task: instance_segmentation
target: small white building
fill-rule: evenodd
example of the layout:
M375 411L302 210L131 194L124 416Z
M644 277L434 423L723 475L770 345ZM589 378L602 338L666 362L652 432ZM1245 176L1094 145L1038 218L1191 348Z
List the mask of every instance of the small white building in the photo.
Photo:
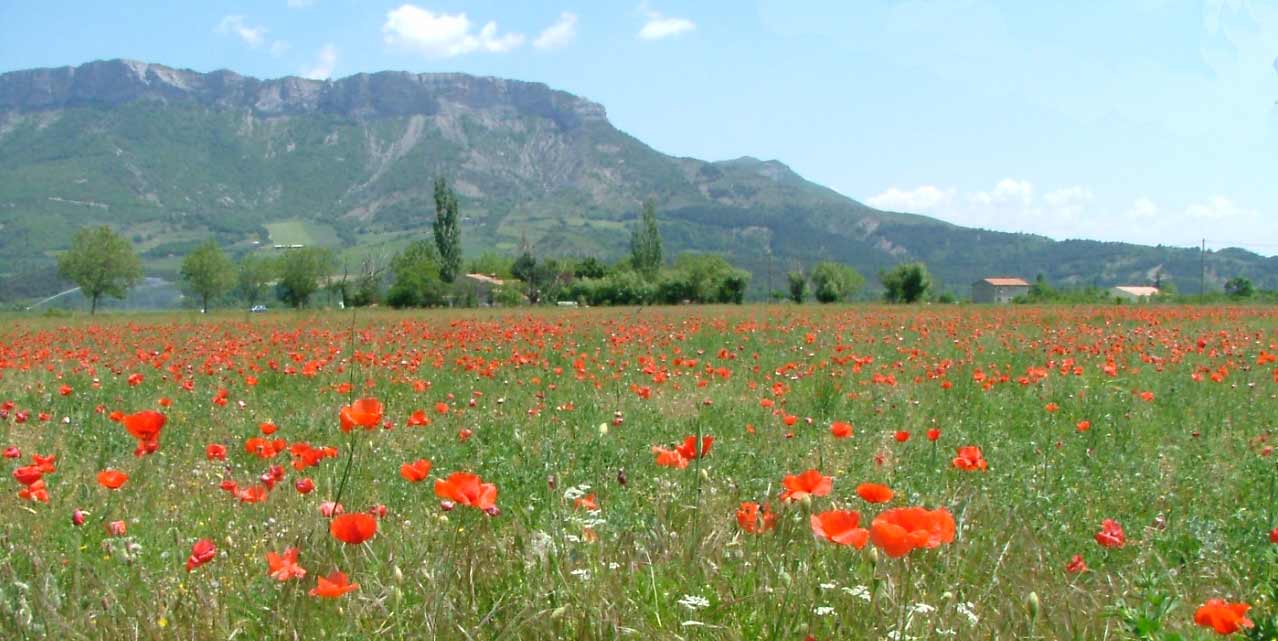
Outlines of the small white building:
M1111 294L1118 299L1130 301L1145 301L1160 294L1159 288L1151 286L1117 286L1110 289Z

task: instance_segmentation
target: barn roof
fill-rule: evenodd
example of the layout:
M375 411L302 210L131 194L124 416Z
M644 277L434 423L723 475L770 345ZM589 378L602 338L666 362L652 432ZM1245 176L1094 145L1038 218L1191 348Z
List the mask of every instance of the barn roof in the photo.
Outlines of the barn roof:
M496 277L480 273L469 273L465 275L471 279L480 282L496 286L500 286L504 285L504 281Z
M1028 287L1029 283L1023 279L1010 277L992 277L983 279L984 282L997 287L1018 286Z
M1128 294L1134 296L1141 297L1158 295L1160 292L1159 288L1150 286L1116 286L1114 289Z

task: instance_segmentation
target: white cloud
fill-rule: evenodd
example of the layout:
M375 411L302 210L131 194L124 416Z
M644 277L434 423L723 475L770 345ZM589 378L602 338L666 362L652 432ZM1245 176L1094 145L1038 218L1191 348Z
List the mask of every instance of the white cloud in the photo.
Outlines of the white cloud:
M978 204L988 206L992 205L1003 206L1010 203L1019 203L1027 206L1033 199L1033 185L1027 181L1005 178L995 185L994 191L986 192L977 192L971 195L969 199Z
M243 15L229 15L222 18L215 30L220 34L236 36L251 47L257 47L265 43L265 36L268 30L262 26L251 26L246 23Z
M336 65L338 58L338 50L330 43L324 45L318 53L314 64L302 70L302 75L307 78L323 80L330 78Z
M953 189L944 190L931 185L925 185L915 189L907 191L892 187L886 191L868 199L866 203L878 209L890 211L917 213L926 213L948 207L953 201L957 191Z
M1188 205L1185 213L1192 218L1216 221L1246 219L1256 216L1258 212L1238 206L1227 197L1216 195L1205 203Z
M1155 218L1159 212L1157 205L1148 198L1143 196L1136 199L1130 208L1125 212L1124 216L1132 219L1145 220Z
M307 8L314 5L314 0L287 0L287 6L294 9L301 8Z
M576 35L577 16L569 12L563 12L555 23L543 30L533 42L535 48L546 50L558 48L566 45L572 41Z
M522 45L525 39L523 35L515 33L499 35L497 24L490 20L477 32L472 31L472 23L465 13L452 14L438 13L409 4L404 4L388 13L382 29L385 42L389 45L412 50L431 58L447 58L478 51L482 52L501 53L513 50Z
M696 24L690 19L665 16L659 12L649 8L646 2L639 4L638 11L646 16L646 22L637 35L642 39L653 40L676 36L696 29Z
M1180 209L1162 209L1147 196L1139 196L1126 208L1109 206L1098 202L1090 187L1076 185L1047 190L1040 197L1034 184L1026 180L1006 177L989 190L966 191L934 185L925 185L911 189L892 187L866 200L866 204L881 210L927 214L958 225L1002 231L1032 233L1059 239L1081 238L1152 245L1192 246L1205 236L1210 247L1242 246L1267 255L1273 254L1275 245L1244 239L1266 239L1278 234L1278 220L1271 220L1257 210L1241 206L1226 196L1216 195L1200 203L1192 203Z

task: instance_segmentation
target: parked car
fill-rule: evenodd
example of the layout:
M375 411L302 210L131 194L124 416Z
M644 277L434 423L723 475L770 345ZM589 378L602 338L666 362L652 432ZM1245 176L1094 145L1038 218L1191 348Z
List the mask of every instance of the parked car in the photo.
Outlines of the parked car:
M251 312L256 313L267 312L267 307L263 305L256 305L251 308Z

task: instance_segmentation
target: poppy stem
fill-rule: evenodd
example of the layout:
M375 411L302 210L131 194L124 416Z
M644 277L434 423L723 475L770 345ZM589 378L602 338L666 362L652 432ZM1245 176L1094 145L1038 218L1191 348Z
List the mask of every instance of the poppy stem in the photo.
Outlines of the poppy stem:
M355 449L358 443L356 436L353 430L348 445L348 455L341 479L334 499L334 511L339 505L351 471Z
M351 306L351 320L348 341L348 349L350 353L348 359L348 379L347 402L348 406L353 404L354 389L353 385L354 371L356 363L356 353L354 347L355 342L356 320L357 307ZM340 505L340 501L349 478L356 446L358 442L353 430L348 445L348 455L344 470L334 500L334 511Z

